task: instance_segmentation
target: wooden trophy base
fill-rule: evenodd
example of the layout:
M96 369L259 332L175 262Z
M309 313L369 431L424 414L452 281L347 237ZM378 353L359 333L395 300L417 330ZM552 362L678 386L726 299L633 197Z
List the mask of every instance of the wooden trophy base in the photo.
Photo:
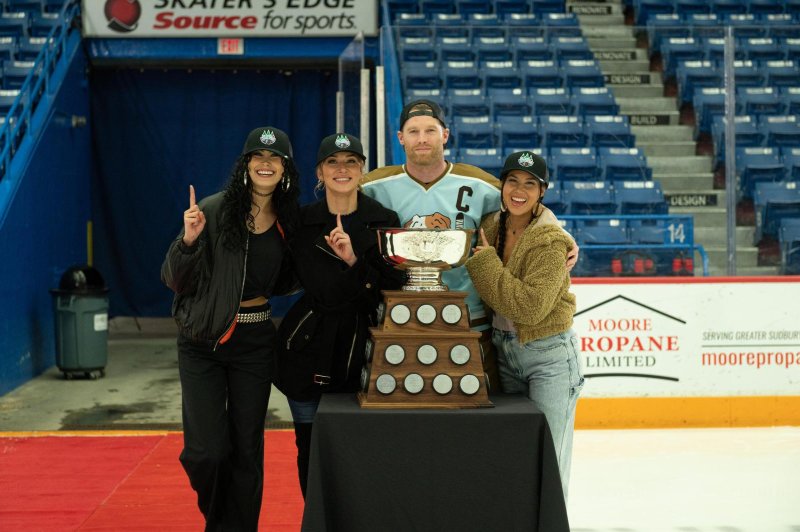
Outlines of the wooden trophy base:
M431 292L385 291L385 309L381 327L371 328L366 355L367 360L362 373L362 388L358 395L359 404L365 408L407 409L438 408L477 408L493 406L488 397L488 390L479 341L480 333L469 330L469 318L464 300L466 292Z

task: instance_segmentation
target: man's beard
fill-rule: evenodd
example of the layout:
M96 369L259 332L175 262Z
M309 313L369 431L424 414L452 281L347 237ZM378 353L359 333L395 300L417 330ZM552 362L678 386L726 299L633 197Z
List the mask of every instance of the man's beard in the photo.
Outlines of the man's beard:
M437 163L443 160L443 148L439 146L431 146L431 150L426 153L420 153L412 150L407 155L409 161L418 166L429 166Z

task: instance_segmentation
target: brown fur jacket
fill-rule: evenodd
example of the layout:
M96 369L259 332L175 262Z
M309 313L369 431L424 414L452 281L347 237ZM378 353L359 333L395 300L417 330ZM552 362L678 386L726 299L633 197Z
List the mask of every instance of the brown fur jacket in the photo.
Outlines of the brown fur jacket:
M562 230L550 209L543 207L543 211L535 223L528 226L518 240L505 267L493 247L485 248L473 255L465 265L481 298L495 312L511 320L517 330L520 343L526 342L564 332L571 327L576 306L574 294L570 293L570 278L565 266L567 253L574 245L573 240ZM496 242L499 223L499 211L485 217L481 225L488 242Z

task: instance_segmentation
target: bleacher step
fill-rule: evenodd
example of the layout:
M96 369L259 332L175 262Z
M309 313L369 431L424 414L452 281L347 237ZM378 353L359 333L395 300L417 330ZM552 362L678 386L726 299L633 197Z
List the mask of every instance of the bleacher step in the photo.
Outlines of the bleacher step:
M712 157L708 156L685 156L681 157L648 157L648 165L652 168L654 173L663 173L661 172L672 173L704 173L712 171Z
M736 263L737 267L752 268L758 266L758 249L754 247L742 246L736 246ZM703 245L709 260L709 267L713 264L715 267L726 268L728 257L727 245L718 246L714 245L708 245L703 242Z
M660 82L651 84L616 84L609 82L612 80L622 80L627 77L623 74L606 75L606 86L610 88L616 98L649 98L660 97L663 92L663 86Z
M654 172L653 178L661 181L663 189L675 190L696 191L713 189L713 174L709 173L673 173L669 171L663 172Z
M668 210L670 214L685 214L694 216L694 223L695 227L726 227L726 209L722 207L699 208L695 207L672 207ZM706 245L701 240L697 242Z
M693 136L693 127L684 125L670 125L668 126L632 126L631 130L637 139L637 143L641 140L645 142L660 142L691 141L694 145Z
M611 60L602 59L595 51L595 57L598 62L600 67L604 74L633 73L647 71L649 64L649 60L629 58L630 59L621 59L631 51L625 50L618 51L607 51L608 54L615 53L610 57L617 57L620 59L609 59Z
M727 245L727 226L721 227L694 227L694 234L695 241L703 244L704 246L709 245ZM736 226L736 246L752 247L755 230L753 226Z
M586 40L591 49L597 48L618 49L627 49L636 47L636 38L632 36L609 36L601 35L596 37L587 37ZM584 35L587 33L584 29Z
M621 13L616 13L614 14L593 15L587 14L577 14L578 20L582 27L605 25L620 25L624 24L624 15Z
M634 39L634 45L631 47L635 47L635 34L629 26L621 25L610 25L595 26L591 25L582 28L582 34L590 43L592 40L607 39L611 40L618 39Z
M678 113L678 108L676 102L676 98L672 97L661 97L659 98L649 98L645 99L633 98L620 98L616 99L620 107L621 113L626 114L664 113Z
M778 266L765 266L743 267L739 267L737 263L736 274L738 276L774 276L780 274ZM726 265L712 268L709 264L709 276L727 276L728 274Z
M645 154L648 158L653 157L673 155L674 156L691 156L695 154L696 146L694 142L688 141L653 141L641 140L638 136L636 139L636 146L644 150Z
M709 188L705 189L699 187L689 189L681 188L681 189L662 188L668 204L670 208L685 207L708 208L714 208L726 205L726 192L723 190L718 190ZM664 186L662 181L662 187Z

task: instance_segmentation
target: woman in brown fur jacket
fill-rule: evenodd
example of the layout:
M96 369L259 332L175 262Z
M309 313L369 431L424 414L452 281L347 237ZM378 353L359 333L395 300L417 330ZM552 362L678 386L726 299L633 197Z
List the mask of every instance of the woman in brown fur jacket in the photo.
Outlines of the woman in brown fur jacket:
M541 203L548 184L548 173L545 161L535 153L524 151L511 154L506 160L502 171L501 211L486 216L481 225L480 243L465 265L481 298L494 312L492 341L496 348L501 385L505 393L524 393L546 415L558 460L564 496L567 497L576 402L584 381L579 358L578 338L572 329L573 317L576 308L566 264L566 256L575 243L561 228L553 213Z

